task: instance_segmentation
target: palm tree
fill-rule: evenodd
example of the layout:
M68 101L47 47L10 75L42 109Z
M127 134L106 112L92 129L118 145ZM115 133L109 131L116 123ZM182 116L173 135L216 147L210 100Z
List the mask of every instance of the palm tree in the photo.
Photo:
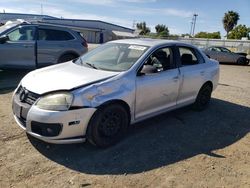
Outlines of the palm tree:
M140 35L145 35L149 33L150 33L150 27L149 29L146 25L146 22L140 22L142 23L137 23L136 27L138 28L136 29L140 30L140 34L139 32Z
M228 37L229 32L236 26L240 16L239 15L237 12L232 11L228 11L228 12L224 14L223 20L222 20L224 28L227 33L226 37Z

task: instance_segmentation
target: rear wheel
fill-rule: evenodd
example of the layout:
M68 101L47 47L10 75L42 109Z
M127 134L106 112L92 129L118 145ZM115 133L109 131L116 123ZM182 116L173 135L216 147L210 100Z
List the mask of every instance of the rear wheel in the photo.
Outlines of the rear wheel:
M127 112L124 107L118 104L110 104L112 105L105 106L98 109L92 118L88 126L87 133L87 138L89 142L99 147L107 147L116 143L123 137L127 130L127 129L129 122L129 117Z
M69 61L74 59L78 57L77 56L72 54L67 54L63 55L59 58L58 63L61 63Z
M204 84L206 85L203 85L198 94L195 102L193 105L194 110L201 111L205 109L208 105L210 101L211 98L212 88L209 84Z

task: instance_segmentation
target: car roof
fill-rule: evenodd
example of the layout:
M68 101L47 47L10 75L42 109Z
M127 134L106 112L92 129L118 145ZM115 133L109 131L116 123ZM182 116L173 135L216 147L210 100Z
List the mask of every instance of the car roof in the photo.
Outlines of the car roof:
M183 43L178 41L170 40L159 39L143 38L138 38L136 39L124 39L111 41L108 43L120 43L131 44L142 45L151 47L160 45L169 44L175 44L184 45L195 47L189 44L185 43Z

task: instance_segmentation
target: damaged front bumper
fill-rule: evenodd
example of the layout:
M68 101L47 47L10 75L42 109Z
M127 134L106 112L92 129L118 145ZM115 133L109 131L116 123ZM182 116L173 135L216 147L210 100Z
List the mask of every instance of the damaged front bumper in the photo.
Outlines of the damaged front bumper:
M82 108L73 110L63 111L55 111L43 110L33 105L29 107L25 104L23 104L19 101L14 98L13 101L13 107L14 117L19 126L25 130L30 135L44 141L49 143L66 144L83 142L87 139L85 137L88 124L92 116L96 110L96 108Z

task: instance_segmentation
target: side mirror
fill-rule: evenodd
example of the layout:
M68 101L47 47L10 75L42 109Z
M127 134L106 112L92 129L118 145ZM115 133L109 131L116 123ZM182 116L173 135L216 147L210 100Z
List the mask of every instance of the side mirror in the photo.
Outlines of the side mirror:
M155 66L151 65L143 65L142 70L138 72L138 76L140 76L144 75L157 73L157 68Z
M6 43L7 40L8 42L9 38L9 37L5 35L1 36L0 37L0 44L2 44Z

